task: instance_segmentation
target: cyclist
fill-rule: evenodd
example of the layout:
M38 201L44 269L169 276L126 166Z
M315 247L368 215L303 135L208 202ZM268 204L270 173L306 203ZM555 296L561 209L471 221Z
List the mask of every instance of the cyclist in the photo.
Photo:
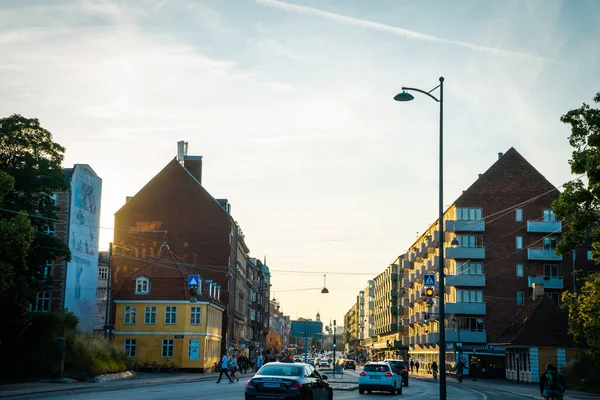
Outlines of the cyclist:
M542 396L547 400L553 399L558 400L563 400L563 394L566 389L566 384L563 376L559 374L557 369L552 363L548 363L544 372L540 377L540 391Z

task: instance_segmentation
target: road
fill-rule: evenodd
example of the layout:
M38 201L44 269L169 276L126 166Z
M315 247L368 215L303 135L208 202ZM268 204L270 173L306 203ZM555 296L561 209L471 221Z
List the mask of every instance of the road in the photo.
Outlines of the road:
M152 384L106 385L84 389L18 396L19 400L36 399L59 399L114 400L126 399L145 400L172 399L190 400L205 399L225 400L234 399L239 400L244 398L245 379L240 379L239 383L231 384L224 382L217 384L213 381L201 381L173 382ZM357 390L334 390L334 400L374 400L378 399L397 400L422 400L439 399L439 386L434 382L416 379L411 379L409 387L404 387L402 395L391 396L387 393L376 393L360 395ZM477 388L476 390L449 384L447 390L449 400L503 400L526 399L526 396L518 396L488 388ZM345 374L345 378L352 380L359 375L352 370Z

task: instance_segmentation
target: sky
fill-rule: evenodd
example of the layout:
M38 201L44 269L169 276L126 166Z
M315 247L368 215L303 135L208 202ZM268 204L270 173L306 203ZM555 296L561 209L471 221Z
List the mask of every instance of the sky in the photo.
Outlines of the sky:
M414 0L213 0L1 0L0 5L0 117L16 113L38 120L66 150L64 167L79 163L89 164L103 180L101 212L101 250L112 240L115 212L175 156L177 140L188 141L190 155L203 155L203 185L216 198L228 198L233 216L244 232L251 256L266 260L272 272L272 295L291 318L313 317L318 311L326 323L335 318L339 326L362 288L412 245L417 236L437 219L439 106L434 101L417 93L410 104L392 101L403 85L430 91L444 75L444 204L449 205L508 148L514 147L557 187L573 178L569 169L569 127L560 122L560 115L591 100L600 89L599 0L512 0ZM321 294L325 276L329 295Z

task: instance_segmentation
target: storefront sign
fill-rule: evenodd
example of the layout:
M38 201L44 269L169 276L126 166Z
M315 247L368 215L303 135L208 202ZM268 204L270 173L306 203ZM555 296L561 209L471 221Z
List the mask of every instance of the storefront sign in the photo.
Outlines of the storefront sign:
M199 360L200 346L200 340L192 339L190 340L189 349L189 359L192 360Z
M506 348L501 346L479 345L463 344L462 349L465 352L471 352L475 354L495 354L500 355L505 354Z

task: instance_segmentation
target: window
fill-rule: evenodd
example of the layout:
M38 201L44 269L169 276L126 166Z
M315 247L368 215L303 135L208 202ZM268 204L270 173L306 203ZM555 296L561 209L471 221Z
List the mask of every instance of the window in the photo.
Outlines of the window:
M457 239L459 243L459 247L482 248L483 246L483 236L481 235L456 235L456 239Z
M515 239L515 243L516 249L522 249L523 247L523 237L521 236L516 236Z
M55 226L47 225L46 225L42 228L42 232L49 235L54 236L55 236L56 232Z
M136 289L135 293L138 294L149 294L149 279L144 277L141 277L136 279Z
M555 237L545 237L543 240L543 249L546 250L555 250L557 245L557 238Z
M482 219L482 209L480 208L457 208L456 212L457 220L478 220Z
M517 208L515 211L515 222L522 222L523 220L523 209L521 208Z
M524 277L524 265L521 263L517 263L516 266L516 276L519 277Z
M516 301L517 305L523 305L524 303L524 292L522 291L517 291L516 294Z
M463 331L484 332L484 319L476 317L459 317L455 321L455 329Z
M543 212L543 221L546 222L554 222L556 221L556 217L554 213L551 209L544 209Z
M588 261L592 260L592 251L590 250L588 251L587 252L587 259Z
M250 312L250 320L254 321L256 318L256 311L253 309L251 309Z
M156 322L156 306L147 306L145 307L144 318L144 324L155 324Z
M461 264L457 264L456 269L456 275L482 275L482 263L474 263L466 262Z
M560 306L561 302L560 304L561 295L560 293L556 293L552 292L553 293L550 293L551 298L556 305Z
M42 292L37 292L36 295L35 303L33 307L33 311L38 312L46 312L50 311L50 292L44 291Z
M200 325L201 323L201 307L197 306L193 306L192 308L191 306L191 315L190 324L193 325Z
M163 339L162 342L162 355L160 355L164 358L168 358L173 357L174 351L174 340L172 339Z
M464 290L460 289L456 291L456 303L479 303L483 302L483 294L482 290Z
M252 291L251 292L251 300L252 302L256 302L256 292Z
M55 262L51 261L45 264L47 265L44 268L42 275L42 280L44 280L44 281L51 278L53 275L54 263Z
M136 322L136 307L134 306L125 306L124 309L124 324L135 324Z
M165 324L176 324L176 317L177 307L175 306L166 306L165 309L165 319L164 317Z
M125 339L124 344L124 349L126 357L135 357L136 355L136 339Z
M557 278L558 276L558 264L544 264L544 277L547 278Z
M98 270L98 279L101 280L108 280L108 267L99 267Z

